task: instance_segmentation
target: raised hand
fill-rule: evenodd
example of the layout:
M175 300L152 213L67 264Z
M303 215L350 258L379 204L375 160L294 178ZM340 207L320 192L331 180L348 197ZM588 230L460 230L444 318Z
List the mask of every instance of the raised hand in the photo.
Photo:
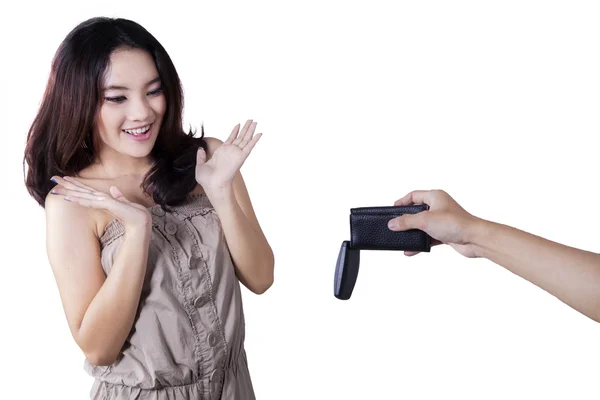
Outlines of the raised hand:
M235 175L239 170L262 135L261 133L254 135L256 127L256 122L248 120L240 132L240 124L236 125L228 139L220 146L215 150L211 158L207 161L207 156L205 150L201 148L197 152L196 181L207 191L214 189L218 190L228 187L232 182Z
M149 210L145 207L139 204L134 203L125 198L119 189L115 185L109 188L110 193L98 191L86 185L71 177L61 177L55 176L51 179L58 184L51 191L52 194L65 195L65 200L77 203L82 206L90 208L101 209L109 213L122 222L126 230L133 229L151 229L151 223L152 219Z
M477 256L470 242L470 236L472 229L480 219L470 214L461 207L452 197L442 190L431 190L427 191L413 191L395 202L395 206L418 204L426 204L430 207L428 211L424 211L417 214L407 214L390 220L388 226L392 231L402 231L410 229L418 229L427 233L433 240L432 245L447 244L466 257L473 258ZM420 252L405 251L405 255L412 256Z

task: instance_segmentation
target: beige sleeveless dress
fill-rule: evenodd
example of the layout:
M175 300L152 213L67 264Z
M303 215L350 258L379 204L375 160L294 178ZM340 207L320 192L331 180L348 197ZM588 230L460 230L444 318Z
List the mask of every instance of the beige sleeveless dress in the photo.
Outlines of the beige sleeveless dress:
M96 379L91 391L91 398L95 400L131 399L144 400L232 399L249 400L255 399L244 348L245 330L240 288L217 214L205 194L191 194L183 205L171 207L152 206L153 230L149 248L149 259L136 320L117 361L109 366L96 366L85 361L85 370ZM120 221L114 220L107 227L101 239L101 261L107 275L123 241L124 229Z

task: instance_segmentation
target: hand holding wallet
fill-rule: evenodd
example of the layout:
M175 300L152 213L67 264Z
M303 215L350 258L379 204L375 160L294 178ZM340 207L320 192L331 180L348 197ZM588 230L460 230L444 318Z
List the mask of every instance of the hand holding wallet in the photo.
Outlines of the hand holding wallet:
M360 250L392 250L430 252L431 244L431 237L421 230L412 229L405 231L391 231L388 227L388 221L404 214L415 214L429 209L429 205L411 205L412 206L364 207L351 209L350 220L351 240L342 243L338 257L334 279L334 294L337 299L346 300L350 298L358 275L360 260Z

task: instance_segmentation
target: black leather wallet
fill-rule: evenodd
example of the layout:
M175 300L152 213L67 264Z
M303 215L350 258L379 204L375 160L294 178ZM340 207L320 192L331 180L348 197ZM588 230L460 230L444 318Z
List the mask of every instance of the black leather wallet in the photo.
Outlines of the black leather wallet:
M404 214L415 214L429 209L428 205L413 205L409 206L365 207L351 209L350 220L351 240L342 243L338 257L334 280L334 296L344 301L350 298L357 279L360 261L360 250L395 250L429 252L431 247L431 237L422 231L414 229L405 231L391 231L388 227L388 221Z

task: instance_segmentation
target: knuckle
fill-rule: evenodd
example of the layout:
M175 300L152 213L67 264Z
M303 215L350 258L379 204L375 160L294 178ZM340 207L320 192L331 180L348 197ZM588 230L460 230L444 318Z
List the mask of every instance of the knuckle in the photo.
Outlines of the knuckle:
M412 226L416 229L421 230L425 230L427 227L427 222L425 217L421 215L415 215L417 216L413 216L413 221Z
M409 221L408 219L410 215L409 214L405 214L396 218L396 227L402 229L406 229L407 225L408 225Z

